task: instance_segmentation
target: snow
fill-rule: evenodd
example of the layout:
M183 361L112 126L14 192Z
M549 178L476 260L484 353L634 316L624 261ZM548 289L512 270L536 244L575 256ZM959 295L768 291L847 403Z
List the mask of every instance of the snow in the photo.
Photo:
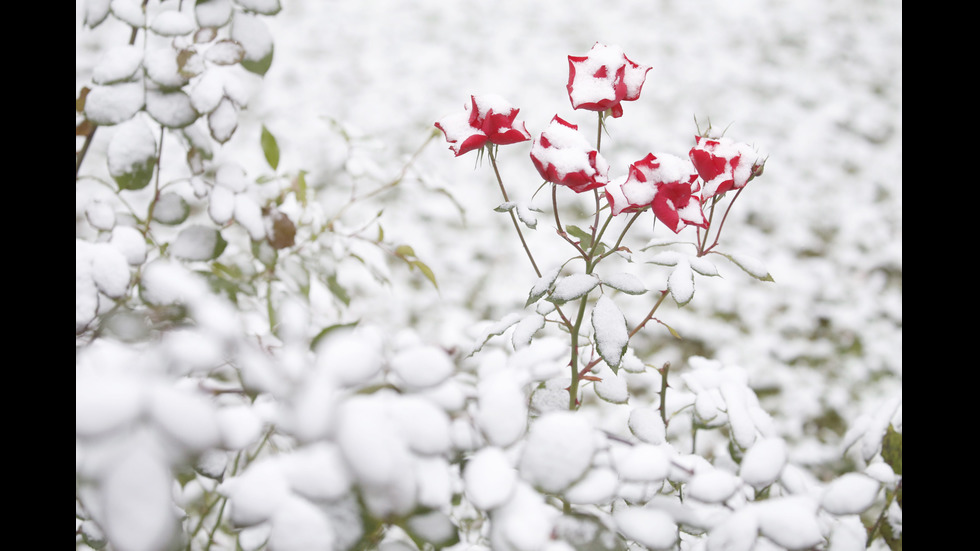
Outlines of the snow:
M449 356L440 348L430 345L420 345L396 352L390 361L390 367L393 373L398 376L398 380L408 387L417 389L434 387L444 381L455 371L455 366Z
M632 446L624 447L618 447L613 450L613 465L622 480L627 481L650 483L659 482L667 478L670 468L670 457L662 446L641 443Z
M839 515L860 514L869 508L873 503L879 492L880 486L879 482L861 473L851 473L843 475L830 482L822 496L820 502L822 508L830 513Z
M92 79L95 84L106 85L128 80L135 75L143 60L143 54L142 50L132 45L123 45L111 49L106 52L92 71Z
M530 429L518 466L521 476L531 484L545 491L553 493L563 490L582 477L591 463L592 457L595 452L595 445L592 435L593 428L585 419L568 411L548 412L535 420Z
M109 145L107 154L109 171L113 176L117 176L132 172L156 157L156 140L148 125L140 119L133 119L122 124L117 128Z
M579 298L588 293L598 285L599 281L596 276L589 274L573 274L558 279L550 296L550 300L561 303L570 301Z
M735 493L739 486L739 481L737 477L718 468L708 471L696 473L686 487L686 495L693 499L707 503L720 503L726 501Z
M742 460L739 472L739 476L748 484L757 489L761 489L773 483L779 476L787 460L786 442L778 438L764 438L756 441L752 447L747 450Z
M625 318L615 302L606 295L600 296L592 310L591 319L594 330L594 340L599 353L609 366L618 367L627 346L629 337Z
M466 494L476 507L489 511L505 503L515 491L517 479L517 473L502 449L497 447L487 447L480 450L469 459L463 473Z
M657 445L665 442L666 428L659 412L655 409L641 406L633 409L630 413L628 421L628 426L631 432L638 438L645 443Z
M187 260L207 260L214 257L218 246L220 234L212 227L200 225L192 225L184 228L175 239L171 250L175 257Z
M614 513L614 518L617 525L626 537L649 549L669 549L674 545L677 539L677 527L669 514L661 510L630 507Z

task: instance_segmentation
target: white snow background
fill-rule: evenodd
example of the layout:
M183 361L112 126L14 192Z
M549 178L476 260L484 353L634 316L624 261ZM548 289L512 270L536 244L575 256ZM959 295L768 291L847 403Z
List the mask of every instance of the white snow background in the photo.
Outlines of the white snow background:
M725 260L716 262L721 277L695 276L696 294L683 309L668 301L656 315L684 338L679 341L654 322L632 341L618 376L606 369L596 391L625 400L625 381L650 389L619 405L595 401L575 418L550 412L525 435L526 401L520 385L565 374L566 348L494 343L464 361L473 376L482 447L460 481L450 482L442 454L467 438L447 414L461 400L446 384L453 366L442 351L471 349L503 319L514 325L535 313L522 310L536 277L507 218L492 209L503 202L486 158L479 164L474 153L455 158L440 134L421 151L399 189L350 210L343 222L353 229L383 207L384 232L411 246L439 280L437 290L419 274L393 264L387 286L354 269L337 273L354 297L348 309L298 314L299 325L321 316L340 323L367 319L372 327L325 348L355 365L341 375L297 369L289 380L305 382L310 399L291 395L288 412L271 403L214 411L185 393L109 367L144 362L158 375L174 362L186 362L188 374L222 356L219 345L194 333L173 332L187 357L145 358L139 346L103 347L76 353L76 473L103 481L98 506L118 549L154 549L179 513L165 504L168 460L219 445L236 450L256 442L272 418L312 444L303 453L258 463L243 476L222 483L241 525L265 525L253 538L270 538L282 549L339 544L345 538L308 504L313 497L339 499L354 483L364 485L371 510L397 512L420 504L434 507L464 483L473 503L494 513L493 540L517 549L545 549L557 509L546 506L532 485L557 493L572 484L586 504L615 492L606 474L628 472L629 458L611 453L610 465L595 465L593 442L569 442L589 426L623 436L627 418L645 456L639 477L665 478L648 466L664 459L662 427L644 406L654 407L659 383L629 370L634 353L651 366L670 362L677 409L688 404L704 419L722 415L747 453L740 467L705 471L688 482L693 499L722 504L745 485L758 489L798 468L819 479L848 455L858 464L875 456L873 435L901 416L902 358L902 3L896 0L640 0L354 1L284 0L281 13L264 19L274 44L274 61L265 78L246 80L248 101L232 139L217 152L215 162L235 161L252 180L269 171L258 144L262 124L277 137L282 156L279 174L305 170L327 207L344 202L352 184L392 178L429 137L435 120L463 109L471 94L499 94L517 108L533 137L557 114L595 139L595 113L571 109L567 93L568 55L585 55L595 42L619 45L632 61L651 66L639 100L625 103L623 118L608 119L601 149L615 179L651 150L685 155L694 142L695 118L768 154L764 175L748 184L727 221L721 250L762 263L774 282L758 281ZM748 549L758 531L769 549L812 545L826 527L801 525L814 501L787 497L777 505L760 502L710 526L735 549ZM540 184L524 143L500 147L497 158L512 201L541 208L536 229L523 231L546 274L574 253L555 234L548 191L532 196ZM123 254L101 243L77 245L76 294L124 294L116 266L144 262L132 236L121 225L111 232ZM146 265L144 277L168 282L158 289L193 302L216 340L256 322L218 303L171 265ZM657 508L623 508L612 515L622 534L648 548L675 546L677 513ZM128 41L128 27L82 28L83 0L76 0L76 92L87 83L106 49ZM866 509L889 474L871 470L838 478L825 489L822 510L846 516ZM396 383L428 399L405 403L384 392L334 406L314 398L372 380L383 368ZM620 262L617 266L651 290L666 289L668 269L658 264ZM109 178L105 162L114 129L99 129L81 173ZM645 212L628 238L632 251L671 234ZM76 216L99 228L100 191L76 185ZM615 298L631 329L648 312L656 292ZM340 476L298 486L291 474L314 472L303 460L339 465ZM105 438L136 419L148 419L171 439L164 444L148 430ZM864 548L860 536L848 547L849 519L834 529L836 549ZM590 213L592 197L559 190L559 199ZM141 492L145 510L121 509L116 495ZM667 431L687 451L691 445L680 420ZM393 357L360 356L386 338ZM720 441L704 438L697 453L709 457ZM276 374L266 376L270 395L284 395ZM417 487L402 487L405 469L415 469ZM344 445L317 448L325 433ZM351 143L339 137L337 124L356 137ZM398 425L407 415L420 421L415 427ZM90 438L102 438L97 454L88 448ZM438 521L418 530L437 535ZM228 220L239 195L229 194ZM586 228L591 219L563 220Z

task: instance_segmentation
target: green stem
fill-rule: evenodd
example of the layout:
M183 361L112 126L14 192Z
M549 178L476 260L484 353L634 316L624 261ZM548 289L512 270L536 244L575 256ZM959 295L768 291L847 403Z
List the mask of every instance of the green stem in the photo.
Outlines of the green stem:
M570 363L571 375L571 383L569 389L569 409L573 410L577 409L578 403L577 397L580 377L577 366L578 358L578 342L579 334L584 317L588 299L588 295L582 297L576 321L571 330L571 359Z
M524 237L516 216L511 208L509 212L512 222L519 237L526 254L536 274L540 278L542 274L537 265ZM487 149L497 181L505 202L510 202L500 174L496 161L493 147L488 147Z

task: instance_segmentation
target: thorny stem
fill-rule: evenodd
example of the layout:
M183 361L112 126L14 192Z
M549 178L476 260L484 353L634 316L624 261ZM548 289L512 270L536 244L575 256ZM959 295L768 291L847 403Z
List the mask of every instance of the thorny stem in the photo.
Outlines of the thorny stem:
M540 278L542 274L538 267L528 246L516 217L512 208L509 212L513 224L528 258L529 259L536 274ZM491 146L487 149L490 158L492 167L496 177L498 185L506 202L510 202L505 188L496 162L494 150Z
M663 422L665 427L667 426L669 422L666 415L666 393L668 386L668 380L667 378L670 366L670 361L664 363L663 367L657 371L661 374L661 386L659 410Z
M882 525L887 515L889 509L898 494L901 490L902 484L902 480L899 480L894 491L891 492L881 512L875 522L873 526L869 529L866 544L866 548L870 547Z
M655 313L666 297L669 291L665 290L661 291L661 295L657 302L654 305L643 321L638 324L629 334L628 337L631 338L643 328L653 317Z

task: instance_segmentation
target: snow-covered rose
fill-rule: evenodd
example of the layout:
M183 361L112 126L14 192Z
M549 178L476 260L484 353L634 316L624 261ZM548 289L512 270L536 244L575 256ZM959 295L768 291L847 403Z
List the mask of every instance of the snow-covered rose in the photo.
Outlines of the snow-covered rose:
M628 59L618 46L609 46L596 43L586 56L568 56L569 66L569 77L567 88L573 108L603 112L609 110L615 119L623 115L622 101L633 101L638 99L648 71L651 67L640 65Z
M596 149L590 146L585 138L578 131L578 127L562 119L556 115L548 126L533 142L530 154L533 163L542 177L547 181L566 186L579 193L605 186L608 181L609 165Z
M436 122L435 126L444 133L451 149L459 156L484 146L487 142L497 145L505 145L524 141L531 139L524 122L515 120L520 110L512 107L505 99L495 95L484 95L480 96L471 96L471 102L463 112L449 115Z

